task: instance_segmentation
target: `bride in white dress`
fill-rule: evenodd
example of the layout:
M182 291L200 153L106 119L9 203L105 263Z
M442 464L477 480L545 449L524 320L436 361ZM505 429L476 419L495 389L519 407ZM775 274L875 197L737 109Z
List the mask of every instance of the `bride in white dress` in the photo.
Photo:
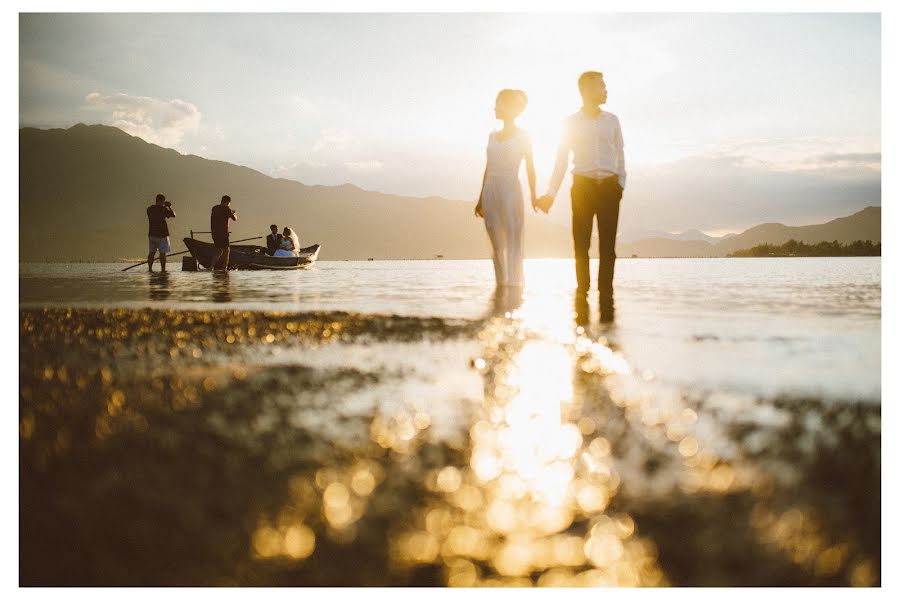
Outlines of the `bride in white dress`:
M527 96L522 90L504 89L497 96L495 106L495 117L503 121L503 129L490 133L487 145L487 160L480 197L475 209L475 214L484 219L491 246L497 287L524 285L523 263L524 243L524 216L523 197L519 176L521 161L525 160L532 206L536 211L538 207L535 191L535 173L532 156L531 140L527 133L515 125L515 120L527 106Z
M279 257L277 256L294 257L299 256L299 249L300 249L298 236L293 231L290 227L285 227L282 240L281 247L274 252L273 256Z

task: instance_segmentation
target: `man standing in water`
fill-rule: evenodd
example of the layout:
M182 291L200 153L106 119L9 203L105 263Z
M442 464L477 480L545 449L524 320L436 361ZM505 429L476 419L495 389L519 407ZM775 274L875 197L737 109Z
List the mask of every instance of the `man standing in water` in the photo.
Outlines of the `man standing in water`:
M220 204L213 206L211 212L210 228L214 244L216 249L210 266L212 270L215 270L220 258L224 256L224 264L222 269L227 271L230 252L230 220L236 220L236 212L230 208L231 199L229 195L223 195Z
M547 212L553 203L569 163L569 151L573 152L573 184L571 190L572 212L572 228L577 282L576 299L576 312L586 304L586 296L590 287L589 252L594 217L598 220L599 262L598 282L601 322L612 322L614 317L613 280L616 255L615 246L620 203L625 185L626 175L622 131L617 117L612 113L601 110L600 106L607 101L607 91L602 72L588 71L579 76L578 84L583 103L581 109L566 119L553 174L546 194L538 202Z
M162 272L166 272L166 256L171 250L168 238L169 234L166 219L176 217L175 213L171 206L171 202L167 201L163 194L157 194L154 204L148 207L146 211L149 225L148 235L149 243L149 252L147 260L151 273L157 249L159 253L159 258Z

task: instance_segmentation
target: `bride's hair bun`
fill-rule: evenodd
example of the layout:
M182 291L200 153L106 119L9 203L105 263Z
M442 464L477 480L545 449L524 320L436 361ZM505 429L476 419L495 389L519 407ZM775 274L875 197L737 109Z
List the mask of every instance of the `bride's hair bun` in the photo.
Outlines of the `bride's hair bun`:
M524 91L517 89L503 89L498 93L497 100L507 106L513 112L514 116L517 116L523 112L527 105L528 101L527 95Z

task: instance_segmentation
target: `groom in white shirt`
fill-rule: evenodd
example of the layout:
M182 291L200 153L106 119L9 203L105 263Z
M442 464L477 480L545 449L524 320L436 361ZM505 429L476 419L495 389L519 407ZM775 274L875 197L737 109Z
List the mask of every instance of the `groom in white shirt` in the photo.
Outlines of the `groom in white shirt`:
M607 92L602 72L588 71L579 76L578 85L583 101L582 109L566 118L554 170L547 192L538 202L547 212L553 203L569 163L569 152L573 152L572 219L572 227L577 283L576 301L583 302L590 287L589 252L594 217L597 219L599 242L599 264L598 281L601 322L610 322L614 319L613 278L616 255L615 251L619 206L626 180L623 137L618 119L615 115L600 108L607 100Z

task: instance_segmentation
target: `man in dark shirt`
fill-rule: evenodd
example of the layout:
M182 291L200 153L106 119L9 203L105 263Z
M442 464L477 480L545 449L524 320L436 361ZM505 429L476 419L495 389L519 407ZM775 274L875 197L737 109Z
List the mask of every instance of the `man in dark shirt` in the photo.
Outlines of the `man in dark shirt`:
M215 269L220 259L224 254L224 261L223 270L227 271L230 252L230 220L236 220L236 212L232 210L230 206L231 200L230 196L226 195L222 197L220 204L212 207L211 214L210 228L216 250L211 263L211 269Z
M267 244L267 253L270 255L274 255L275 251L281 247L283 236L278 231L278 226L274 224L270 226L271 232L266 238Z
M176 217L175 213L171 206L171 202L167 201L163 194L157 194L154 205L149 206L146 211L149 224L148 236L149 242L149 252L147 260L151 273L156 252L158 249L161 268L162 273L166 271L166 256L171 250L168 238L169 234L166 219Z

